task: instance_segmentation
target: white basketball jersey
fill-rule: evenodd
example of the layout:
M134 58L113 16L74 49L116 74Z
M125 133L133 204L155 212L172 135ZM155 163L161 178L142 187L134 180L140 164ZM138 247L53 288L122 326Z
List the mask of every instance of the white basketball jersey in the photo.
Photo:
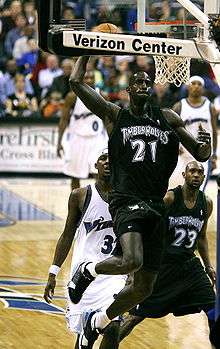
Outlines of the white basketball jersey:
M82 136L95 136L98 134L100 134L105 131L103 123L101 119L90 111L78 97L77 97L75 105L70 119L69 130L69 131L79 135Z
M210 108L211 102L205 97L204 96L204 101L201 106L197 107L195 107L191 106L187 100L188 99L182 99L181 102L181 113L180 115L185 124L186 129L195 137L197 137L199 125L201 124L203 128L210 132L211 132L212 129L211 124L211 115Z
M98 262L108 258L111 254L116 245L116 237L113 231L112 224L112 219L109 210L108 204L102 198L97 190L95 184L88 186L87 195L84 207L85 211L83 212L82 217L75 235L74 244L74 249L72 261L72 273L75 271L79 264L85 261L89 261Z
M83 214L76 233L74 241L75 240L70 279L71 279L79 264L86 261L99 262L110 257L116 245L116 237L113 232L111 216L109 212L108 205L102 198L97 190L95 185L88 186L87 196L85 202L85 210ZM98 275L85 291L81 300L78 304L69 303L69 308L72 315L80 314L84 311L92 308L97 309L105 307L113 302L113 295L118 293L125 285L126 275Z

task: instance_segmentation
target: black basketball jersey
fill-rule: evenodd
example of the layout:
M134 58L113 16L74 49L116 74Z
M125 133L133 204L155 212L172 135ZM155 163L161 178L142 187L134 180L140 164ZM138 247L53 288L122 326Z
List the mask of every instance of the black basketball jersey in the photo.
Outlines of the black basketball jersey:
M135 196L142 199L153 198L157 198L162 199L167 190L169 178L176 166L178 156L179 142L178 138L165 119L159 107L152 107L152 117L145 116L143 117L136 117L127 109L122 109L119 113L118 119L115 125L109 140L109 156L111 175L111 184L114 192Z
M173 189L175 197L174 201L167 213L168 225L169 236L171 243L166 251L164 261L167 262L173 259L183 261L194 256L194 252L196 248L198 239L200 235L202 229L207 219L207 204L205 194L201 191L199 191L195 205L192 209L187 208L184 202L182 191L182 187L179 186Z

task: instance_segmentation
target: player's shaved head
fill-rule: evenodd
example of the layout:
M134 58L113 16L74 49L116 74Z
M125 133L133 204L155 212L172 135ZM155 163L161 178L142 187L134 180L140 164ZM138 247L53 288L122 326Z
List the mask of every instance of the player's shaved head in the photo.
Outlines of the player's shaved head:
M190 162L186 165L185 171L186 173L189 169L194 168L198 168L203 170L204 173L204 168L202 164L197 162L198 161L192 161Z
M152 83L152 81L149 75L145 72L140 71L140 72L135 73L130 76L129 82L129 86L133 85L135 81L141 77L145 76L144 77L144 79L147 80Z

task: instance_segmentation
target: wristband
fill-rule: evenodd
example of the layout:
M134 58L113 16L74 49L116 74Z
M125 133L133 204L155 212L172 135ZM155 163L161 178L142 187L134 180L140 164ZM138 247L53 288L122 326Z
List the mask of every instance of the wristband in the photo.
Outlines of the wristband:
M60 270L60 267L56 265L51 265L49 269L49 273L51 274L55 274L53 275L57 276Z

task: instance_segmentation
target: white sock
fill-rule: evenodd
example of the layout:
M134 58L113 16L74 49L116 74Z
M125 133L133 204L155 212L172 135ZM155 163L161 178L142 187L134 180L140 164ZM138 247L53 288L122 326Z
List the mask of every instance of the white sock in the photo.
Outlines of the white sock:
M86 268L89 272L94 278L98 276L98 275L95 270L96 263L92 262L90 262L90 263L86 265Z
M99 312L99 311L93 315L91 321L91 325L93 329L95 328L100 329L104 329L111 321L108 317L106 313L107 312Z

